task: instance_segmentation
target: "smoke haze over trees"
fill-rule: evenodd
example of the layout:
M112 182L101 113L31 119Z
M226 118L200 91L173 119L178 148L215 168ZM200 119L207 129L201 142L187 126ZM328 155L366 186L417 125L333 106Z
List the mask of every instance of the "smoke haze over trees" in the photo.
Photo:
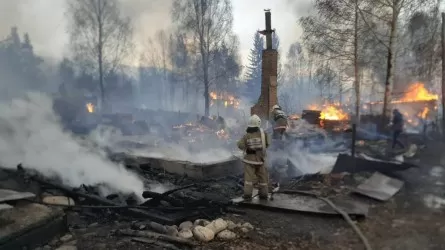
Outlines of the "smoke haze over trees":
M239 37L233 32L233 3L227 0L209 1L172 1L171 14L172 25L158 30L155 35L142 38L140 34L136 36L133 31L134 24L130 9L121 1L87 0L75 0L66 8L70 45L65 58L58 63L57 67L50 67L46 59L34 52L33 39L21 27L11 28L11 32L0 43L0 72L16 82L16 88L3 87L2 95L7 96L21 95L15 90L32 89L95 100L96 106L106 99L112 111L140 108L191 111L207 115L220 113L224 103L215 102L213 94L233 95L249 106L259 98L261 83L261 54L264 47L264 38L255 31L263 27L252 27L251 51L246 64L242 66ZM279 100L288 112L299 112L315 102L336 102L358 107L362 102L383 100L386 82L394 93L403 91L405 85L416 80L423 81L430 87L436 87L440 68L440 22L438 1L388 1L388 5L379 5L367 0L349 1L317 0L312 7L316 11L300 19L295 26L303 29L302 38L296 37L290 47L282 48L278 36L288 31L278 29L273 38L273 47L279 49ZM144 49L138 52L132 45L136 42L144 44ZM279 14L272 11L275 18L279 18ZM138 66L128 62L138 62Z

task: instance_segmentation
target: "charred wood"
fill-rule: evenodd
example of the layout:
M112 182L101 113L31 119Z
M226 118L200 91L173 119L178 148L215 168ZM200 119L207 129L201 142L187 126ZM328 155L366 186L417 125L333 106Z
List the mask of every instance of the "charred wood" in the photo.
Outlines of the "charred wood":
M144 243L147 244L156 245L163 248L163 249L180 250L182 250L181 249L171 244L166 243L155 240L153 240L145 238L135 237L137 238L132 238L132 242L133 241L140 243Z
M148 231L139 231L128 229L117 230L117 233L124 236L142 237L151 239L156 240L160 240L183 245L192 246L196 246L195 242L184 239L178 237L165 235L152 232Z

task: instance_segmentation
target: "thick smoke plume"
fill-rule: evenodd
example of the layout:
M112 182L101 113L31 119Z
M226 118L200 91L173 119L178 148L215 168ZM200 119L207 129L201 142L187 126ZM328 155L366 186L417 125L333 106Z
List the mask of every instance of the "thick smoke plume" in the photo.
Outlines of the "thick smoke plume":
M53 112L51 99L46 95L39 93L28 93L25 98L15 99L8 103L0 103L0 166L8 168L14 168L21 162L25 167L32 168L48 178L59 178L66 186L77 187L83 184L88 185L103 185L111 190L129 194L133 193L140 194L144 187L142 180L132 173L127 171L124 166L118 165L106 159L105 154L98 152L82 145L81 141L75 138L70 134L64 132L55 113Z

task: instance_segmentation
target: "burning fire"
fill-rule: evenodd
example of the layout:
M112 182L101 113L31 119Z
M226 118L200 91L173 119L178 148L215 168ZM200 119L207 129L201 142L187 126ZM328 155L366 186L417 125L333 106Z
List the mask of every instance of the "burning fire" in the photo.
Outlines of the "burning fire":
M412 102L421 101L427 101L438 100L438 96L439 95L430 93L425 87L423 83L418 82L413 84L409 87L407 91L402 98L398 100L394 100L392 103Z
M229 139L229 136L227 132L223 129L222 129L218 131L217 130L216 134L219 139L223 139L225 140Z
M240 103L239 99L236 98L232 95L225 92L217 94L217 93L212 91L211 93L210 91L211 106L213 106L215 102L219 101L218 100L224 103L224 107L233 106L231 107L238 108L240 104Z
M347 113L333 105L330 105L323 108L320 115L320 119L325 120L345 120L349 119L349 117Z
M429 108L428 107L424 107L423 111L418 114L419 117L423 119L426 119L428 115L429 111Z
M307 109L317 111L317 110L321 111L320 115L320 119L323 120L347 120L349 119L349 115L344 111L340 108L340 104L339 103L335 103L333 104L326 104L321 107L318 105L312 104L314 105L309 105Z
M95 108L93 104L91 103L87 103L86 106L87 111L90 113L94 113Z
M321 108L317 105L309 105L307 109L310 110L315 111L316 110L320 110Z

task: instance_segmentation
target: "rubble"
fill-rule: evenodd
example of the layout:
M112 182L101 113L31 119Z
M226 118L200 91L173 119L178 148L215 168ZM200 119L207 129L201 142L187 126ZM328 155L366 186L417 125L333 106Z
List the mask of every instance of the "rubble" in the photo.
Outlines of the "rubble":
M213 221L205 227L213 231L215 235L224 230L228 227L228 226L227 222L222 219L218 219Z
M224 241L236 239L237 237L236 233L235 233L231 231L226 229L227 230L224 230L217 234L217 238L221 240L225 240Z
M178 234L178 236L185 239L189 239L193 238L193 234L191 228L189 229L185 229L181 230Z
M64 196L46 196L48 197L44 197L42 200L43 203L49 205L59 205L70 206L74 206L75 204L74 200L72 198Z
M204 242L208 242L214 239L215 235L214 231L206 227L198 226L197 226L193 228L193 234L195 238L199 241Z
M178 228L182 231L183 230L188 230L192 228L194 224L190 221L184 221L186 222L182 222L179 226Z
M73 239L73 235L69 234L68 234L64 235L64 236L60 238L60 241L65 243Z
M210 221L203 219L197 219L196 221L195 219L194 226L204 226L204 227L208 225L209 223L210 225Z

